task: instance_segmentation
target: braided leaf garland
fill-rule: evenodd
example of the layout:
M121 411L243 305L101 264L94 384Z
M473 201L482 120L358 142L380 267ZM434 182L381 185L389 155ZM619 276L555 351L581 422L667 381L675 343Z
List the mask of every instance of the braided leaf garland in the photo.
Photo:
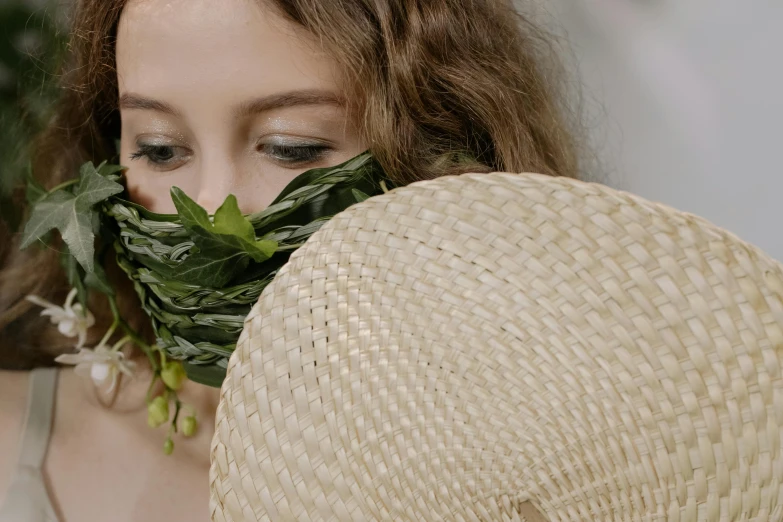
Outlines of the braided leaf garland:
M118 239L115 243L119 265L131 279L156 332L158 346L172 358L183 360L190 379L218 387L224 378L228 358L233 351L247 315L262 291L288 259L292 251L300 246L332 216L367 196L381 193L383 177L380 168L368 152L335 167L309 170L293 180L268 208L247 218L257 240L276 243L276 251L264 259L254 259L240 247L226 249L232 254L238 253L234 264L221 279L193 270L184 273L182 269L200 252L188 218L182 219L188 208L178 202L179 216L157 215L115 197L104 206L104 212L115 219L119 227ZM173 192L182 201L184 195ZM198 280L208 279L207 285Z
M370 152L365 152L337 166L309 170L296 177L265 210L248 216L240 215L234 196L229 196L213 217L175 186L171 193L179 214L156 214L121 197L119 167L105 164L94 167L91 162L82 167L81 178L38 197L23 238L25 246L42 239L50 229L69 230L79 241L74 244L63 234L67 248L63 260L71 284L79 290L79 299L86 304L85 288L114 293L100 266L105 247L113 246L118 264L131 280L146 313L150 316L157 339L156 348L170 358L182 361L190 380L219 387L223 380L228 359L233 351L247 315L263 290L296 249L334 215L354 204L386 190L389 182ZM72 222L47 218L45 212L64 204L78 211ZM104 247L93 252L85 247L96 235ZM87 192L93 185L102 188L100 193ZM78 246L76 257L69 250ZM107 180L103 184L95 175Z

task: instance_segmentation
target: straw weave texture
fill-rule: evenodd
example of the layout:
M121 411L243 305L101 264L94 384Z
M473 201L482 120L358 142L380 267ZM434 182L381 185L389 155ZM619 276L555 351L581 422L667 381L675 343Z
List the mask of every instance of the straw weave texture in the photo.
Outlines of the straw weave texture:
M443 178L413 184L358 204L335 217L298 250L265 290L247 318L224 383L212 448L212 516L214 521L299 520L521 521L532 505L544 520L727 521L782 520L783 326L783 272L780 265L755 248L703 220L599 185L538 175L497 173Z

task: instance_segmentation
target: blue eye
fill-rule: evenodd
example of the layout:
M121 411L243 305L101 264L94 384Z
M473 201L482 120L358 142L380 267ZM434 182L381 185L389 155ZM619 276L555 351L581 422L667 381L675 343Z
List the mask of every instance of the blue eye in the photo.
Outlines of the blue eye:
M261 144L258 148L259 151L265 154L277 162L286 164L297 165L311 163L321 159L330 148L328 145L289 145Z

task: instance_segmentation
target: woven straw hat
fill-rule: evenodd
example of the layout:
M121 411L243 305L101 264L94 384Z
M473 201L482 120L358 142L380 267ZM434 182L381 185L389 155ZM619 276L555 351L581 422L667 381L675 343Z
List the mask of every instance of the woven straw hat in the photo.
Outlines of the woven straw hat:
M465 175L416 183L355 205L331 220L293 255L250 312L223 386L212 453L212 516L215 521L293 520L560 521L584 520L693 521L783 520L783 458L781 451L783 412L783 270L761 251L703 220L600 185L538 175L494 173Z

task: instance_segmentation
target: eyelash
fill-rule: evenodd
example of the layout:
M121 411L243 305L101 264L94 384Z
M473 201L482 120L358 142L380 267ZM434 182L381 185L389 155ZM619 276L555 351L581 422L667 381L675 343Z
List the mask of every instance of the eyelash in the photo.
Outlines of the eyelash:
M280 163L296 166L311 163L321 158L331 147L324 145L283 145L263 144L258 146L257 150L271 157ZM136 160L145 157L150 164L161 167L171 164L175 158L174 149L181 149L182 147L163 145L137 144L138 150L130 154L130 160ZM162 160L159 156L168 156Z
M257 147L258 150L282 163L297 165L310 163L320 159L329 148L327 145L283 145L263 144Z
M143 144L137 144L138 150L130 154L130 160L136 160L142 158L147 158L147 161L152 164L158 166L163 166L171 162L173 156L173 150L178 147L163 145L157 145ZM162 160L154 158L162 154L170 153L170 158Z

